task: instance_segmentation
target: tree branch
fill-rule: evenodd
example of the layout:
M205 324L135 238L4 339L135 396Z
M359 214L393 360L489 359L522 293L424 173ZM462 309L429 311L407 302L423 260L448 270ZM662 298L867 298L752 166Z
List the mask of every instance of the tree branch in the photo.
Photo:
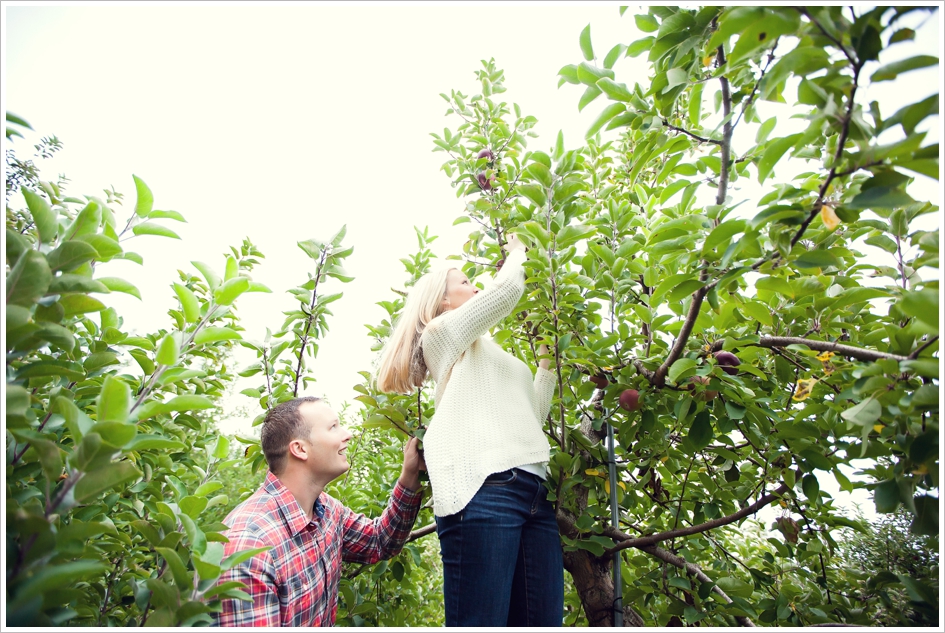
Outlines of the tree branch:
M890 359L901 361L912 359L912 356L905 356L860 348L829 341L821 341L797 337L760 337L759 341L745 344L749 346L757 346L767 348L780 348L795 344L804 345L815 351L829 351L846 357L864 361L874 361L884 359ZM712 351L717 351L721 349L724 342L720 340L712 343ZM912 353L917 355L924 347Z
M924 344L908 355L908 359L914 360L918 358L922 351L923 351L935 343L939 339L938 335L931 338Z
M846 143L852 118L852 114L855 104L855 96L858 86L858 79L861 66L851 60L854 72L847 110L844 119L833 162L827 177L819 191L818 197L814 204L811 212L791 240L792 247L797 243L817 214L821 209L829 187L833 179L837 177L837 171Z
M712 520L702 524L655 534L648 536L635 538L609 526L604 528L603 535L622 541L604 552L604 556L608 556L617 551L633 547L647 551L645 548L659 542L675 538L705 532L732 523L757 512L762 508L782 495L790 489L783 484L773 491L764 496L756 502L737 512L727 516Z
M683 128L672 125L666 119L662 119L663 126L670 129L687 135L703 143L709 143L722 146L723 141L709 138L701 137L690 131Z
M412 531L409 535L405 543L408 543L435 532L436 530L436 523L434 522L427 525Z

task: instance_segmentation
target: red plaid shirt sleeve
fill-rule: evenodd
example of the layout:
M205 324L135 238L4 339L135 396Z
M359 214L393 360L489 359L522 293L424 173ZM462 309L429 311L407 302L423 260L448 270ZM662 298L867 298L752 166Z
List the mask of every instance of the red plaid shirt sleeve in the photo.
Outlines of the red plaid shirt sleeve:
M342 557L346 562L373 563L393 557L401 551L419 512L422 495L420 491L411 491L403 486L398 481L392 493L388 504L381 516L373 520L342 506L343 545Z

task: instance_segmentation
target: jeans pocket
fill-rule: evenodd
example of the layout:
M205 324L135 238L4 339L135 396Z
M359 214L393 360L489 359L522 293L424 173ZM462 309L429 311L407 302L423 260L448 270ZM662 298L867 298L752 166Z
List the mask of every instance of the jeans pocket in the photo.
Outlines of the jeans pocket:
M493 473L488 476L483 483L483 486L501 486L508 485L516 481L518 477L518 472L514 469L509 469L509 470Z

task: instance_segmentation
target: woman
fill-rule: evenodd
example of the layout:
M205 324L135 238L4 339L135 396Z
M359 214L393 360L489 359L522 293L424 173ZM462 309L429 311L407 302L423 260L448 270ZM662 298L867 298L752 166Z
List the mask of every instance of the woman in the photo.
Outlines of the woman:
M486 336L491 328L512 312L524 290L525 248L516 236L507 245L509 254L491 286L481 293L458 268L446 269L422 276L410 293L401 317L383 353L377 376L380 391L410 393L430 374L434 381L436 414L424 437L424 455L432 489L444 573L446 626L561 626L563 611L563 559L555 515L544 485L549 448L542 429L554 390L554 375L548 371L548 359L541 360L534 378L529 367ZM539 355L547 355L546 346L540 346Z

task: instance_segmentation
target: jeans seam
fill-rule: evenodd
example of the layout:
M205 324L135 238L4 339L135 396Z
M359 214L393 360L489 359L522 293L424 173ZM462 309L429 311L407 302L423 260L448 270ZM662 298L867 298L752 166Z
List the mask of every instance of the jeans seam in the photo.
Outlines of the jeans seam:
M525 613L526 627L531 626L530 617L530 596L528 584L527 557L524 537L520 537L520 546L522 550L523 584L524 582L525 596Z

